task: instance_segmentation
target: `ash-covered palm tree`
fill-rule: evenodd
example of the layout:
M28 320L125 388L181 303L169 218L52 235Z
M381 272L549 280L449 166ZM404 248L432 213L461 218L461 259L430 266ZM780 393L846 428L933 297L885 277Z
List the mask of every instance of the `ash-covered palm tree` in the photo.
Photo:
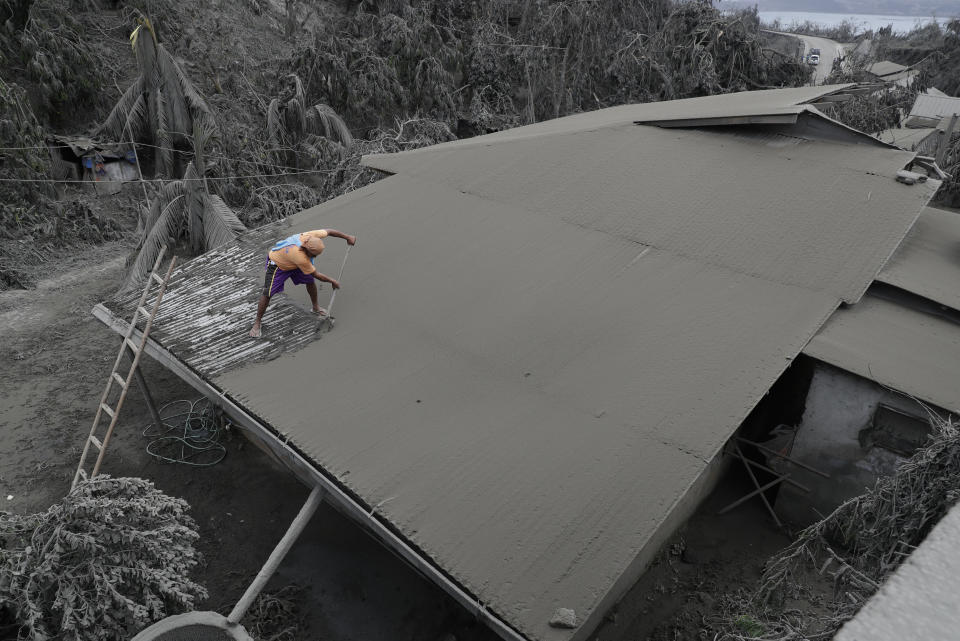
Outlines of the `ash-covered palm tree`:
M194 123L194 158L187 166L182 179L165 183L142 216L139 227L141 239L137 254L123 288L130 289L144 281L164 244L174 244L182 237L186 237L190 250L196 254L209 250L234 239L245 227L232 210L219 196L209 193L206 182L203 151L213 132L211 125L199 121Z
M189 136L196 122L210 120L210 110L203 97L163 45L158 42L154 28L149 19L141 17L130 38L140 74L121 97L99 129L100 133L116 141L143 140L151 141L157 146L156 155L156 175L174 176L174 146L189 145Z
M289 74L293 91L286 94L291 97L274 98L268 106L267 119L267 131L269 140L278 155L291 154L293 158L285 161L299 163L303 156L322 159L327 159L334 154L338 155L353 143L353 138L345 122L330 106L320 103L308 106L302 81L296 74Z

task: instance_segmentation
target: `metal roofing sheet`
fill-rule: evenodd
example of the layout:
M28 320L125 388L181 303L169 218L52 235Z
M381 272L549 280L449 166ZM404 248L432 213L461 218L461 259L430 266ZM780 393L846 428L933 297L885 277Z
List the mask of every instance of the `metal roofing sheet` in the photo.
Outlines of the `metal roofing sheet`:
M402 173L295 216L288 222L296 228L335 227L358 235L337 301L335 330L305 344L284 334L295 327L298 310L277 307L265 319L264 336L278 344L222 369L215 364L223 344L188 338L194 330L211 328L203 302L189 298L189 273L220 269L232 275L221 283L225 296L249 283L249 304L225 305L217 321L238 354L258 343L245 336L263 266L245 254L269 242L257 234L185 266L169 290L153 336L267 424L421 550L422 554L531 640L584 640L643 557L658 545L666 520L738 425L844 296L855 296L871 282L936 186L901 186L891 177L910 154L882 148L807 142L789 147L743 136L638 126L629 123L584 134L519 139L458 154L449 147L404 157ZM573 607L583 624L573 632L546 625L557 607ZM317 266L329 272L338 266L343 246L332 242ZM195 321L171 325L181 305L190 307ZM281 350L288 339L297 351Z
M804 349L805 354L951 411L960 412L960 386L956 383L960 360L960 325L944 318L936 317L868 294L857 304L838 310Z
M738 116L768 114L798 114L808 109L799 105L814 101L823 96L855 86L854 82L846 84L809 86L761 91L741 92L669 101L625 105L581 113L471 138L453 141L423 149L412 150L393 155L415 155L427 150L431 151L482 146L492 143L549 135L586 131L637 122L652 122L689 119L718 119Z
M929 94L919 94L914 103L909 115L910 117L935 118L941 118L955 114L960 114L960 98L933 95Z
M891 75L901 73L909 68L905 66L891 61L881 61L872 64L867 67L867 71L872 74L879 77L884 78Z
M317 207L292 218L294 228L335 227L360 236L345 270L334 331L294 353L222 374L215 381L226 392L267 421L386 518L447 572L528 637L538 639L583 638L594 619L579 634L546 625L556 607L570 607L586 620L648 542L725 441L838 302L831 294L782 285L644 247L630 240L404 176L384 180L348 208Z
M882 131L876 135L879 140L892 144L907 150L911 150L917 145L922 142L929 136L937 131L937 127L912 128L910 127L895 127Z
M877 280L914 293L956 310L960 310L960 214L935 208L929 207L924 209L915 225L896 252L878 275Z
M812 142L779 148L723 132L669 129L628 124L589 132L517 140L464 150L443 146L414 155L377 156L367 163L383 170L425 178L483 198L542 213L584 227L778 282L826 291L848 301L856 301L873 279L875 267L888 259L936 188L936 183L908 186L894 181L896 171L914 157L910 152L887 148Z

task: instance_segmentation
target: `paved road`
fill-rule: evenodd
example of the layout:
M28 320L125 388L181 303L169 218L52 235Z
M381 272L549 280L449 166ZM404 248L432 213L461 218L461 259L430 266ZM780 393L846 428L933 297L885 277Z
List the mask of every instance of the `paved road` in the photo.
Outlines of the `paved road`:
M815 84L822 84L831 71L835 59L845 54L845 47L838 42L824 38L795 34L803 42L805 46L804 56L813 48L819 48L821 51L819 64L815 69L815 73L814 78Z

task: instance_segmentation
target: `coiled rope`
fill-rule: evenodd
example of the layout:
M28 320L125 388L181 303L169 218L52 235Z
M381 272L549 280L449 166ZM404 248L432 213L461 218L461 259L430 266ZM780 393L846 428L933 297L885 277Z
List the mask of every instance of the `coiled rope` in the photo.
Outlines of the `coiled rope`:
M151 422L143 431L144 436L151 439L146 446L146 452L161 462L203 467L215 465L225 457L227 450L220 440L226 428L208 399L201 398L194 401L183 399L170 402L160 408L159 413L163 425L159 428Z

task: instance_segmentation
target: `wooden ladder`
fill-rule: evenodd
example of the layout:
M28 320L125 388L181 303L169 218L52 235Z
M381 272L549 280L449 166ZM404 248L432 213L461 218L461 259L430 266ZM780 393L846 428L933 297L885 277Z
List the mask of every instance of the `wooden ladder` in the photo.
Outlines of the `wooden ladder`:
M71 484L71 491L81 479L92 478L98 474L106 453L106 449L115 427L132 380L135 375L154 320L176 262L176 256L171 261L162 279L157 273L166 251L164 246L157 258L143 291L121 345L111 373L107 380L90 432L86 440L75 475ZM125 379L117 372L127 348L133 353L133 361ZM91 473L87 476L84 468L91 446L99 451ZM152 308L148 310L144 307L154 281L160 285ZM114 383L120 386L121 392L114 408L108 404L108 398ZM105 414L110 417L110 423L102 439L97 437L97 432L101 418ZM146 319L139 343L135 342L132 337L137 328L137 324L141 317Z

